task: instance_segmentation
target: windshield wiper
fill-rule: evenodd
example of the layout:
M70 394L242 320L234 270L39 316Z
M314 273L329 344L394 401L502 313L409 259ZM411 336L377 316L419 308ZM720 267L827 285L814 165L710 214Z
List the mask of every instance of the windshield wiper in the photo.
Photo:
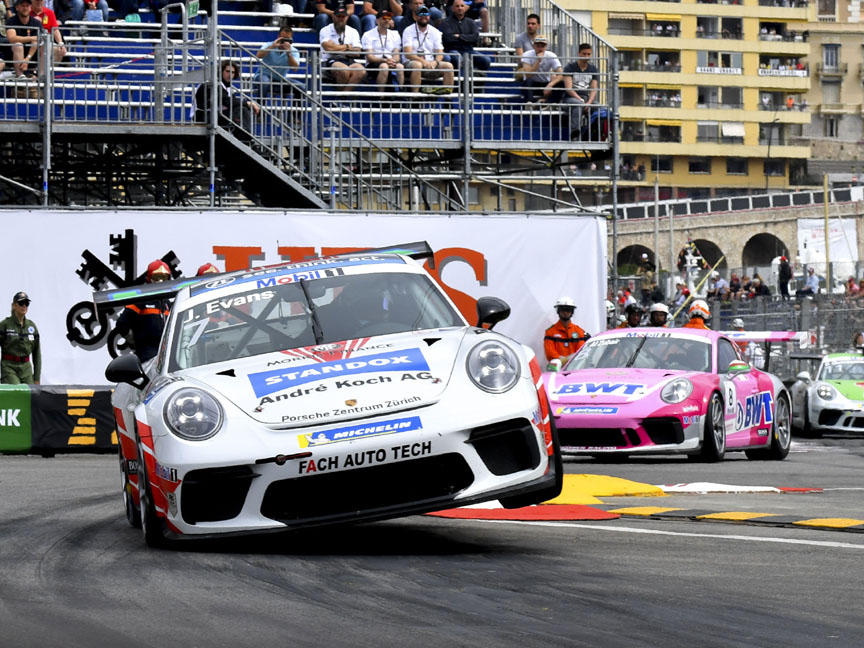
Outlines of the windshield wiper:
M642 347L648 339L647 337L643 337L639 344L635 349L633 354L625 366L627 368L631 367L635 361Z
M323 331L318 318L316 309L305 284L307 280L300 279L299 283L309 306L311 316L313 333L315 337L316 344L321 344L324 339Z

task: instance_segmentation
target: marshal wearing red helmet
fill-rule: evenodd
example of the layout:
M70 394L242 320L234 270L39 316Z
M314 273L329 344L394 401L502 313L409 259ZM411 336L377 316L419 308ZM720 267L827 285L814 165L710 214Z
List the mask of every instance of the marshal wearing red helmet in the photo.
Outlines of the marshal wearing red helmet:
M156 356L161 338L165 319L168 313L167 305L163 301L156 299L151 302L127 305L118 319L116 329L133 348L134 352L143 363ZM157 259L148 265L145 280L148 284L171 280L172 276L171 266L161 260Z

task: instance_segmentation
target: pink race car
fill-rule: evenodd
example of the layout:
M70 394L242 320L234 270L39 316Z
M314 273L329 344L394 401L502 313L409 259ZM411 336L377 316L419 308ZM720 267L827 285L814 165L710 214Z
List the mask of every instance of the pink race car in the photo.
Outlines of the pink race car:
M785 459L791 444L790 397L782 382L775 376L750 366L743 358L742 347L748 342L734 342L721 332L692 329L635 328L610 330L596 335L557 372L542 374L564 454L615 455L686 453L690 458L708 461L721 461L727 451L744 450L749 459ZM758 339L769 342L790 340L787 332L764 332Z

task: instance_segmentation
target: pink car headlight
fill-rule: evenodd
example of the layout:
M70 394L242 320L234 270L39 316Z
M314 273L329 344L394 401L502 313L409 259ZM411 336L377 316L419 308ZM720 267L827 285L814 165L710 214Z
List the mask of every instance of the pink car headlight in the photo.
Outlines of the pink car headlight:
M671 403L679 403L689 397L693 389L692 383L688 380L684 378L676 378L668 383L661 391L661 397L664 402Z

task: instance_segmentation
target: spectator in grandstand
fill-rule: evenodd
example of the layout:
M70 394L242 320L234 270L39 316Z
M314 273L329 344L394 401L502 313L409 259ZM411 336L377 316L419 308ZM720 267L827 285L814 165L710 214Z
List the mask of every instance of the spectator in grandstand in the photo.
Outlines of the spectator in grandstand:
M366 52L367 74L369 81L377 83L379 91L385 91L391 75L395 75L397 85L401 88L404 84L404 66L401 61L401 37L397 31L389 28L393 17L392 13L388 9L378 12L377 19L377 28L363 34L361 41L362 49Z
M523 57L526 62L523 68L524 79L522 84L521 93L524 103L533 103L535 99L539 103L557 103L562 91L553 89L559 83L563 81L563 69L560 61L555 53L547 50L548 41L545 36L537 35L534 40L534 50ZM536 97L538 93L542 93L540 97Z
M651 283L650 302L654 304L666 301L665 300L665 296L663 292L660 288L656 280Z
M470 55L475 69L484 73L489 70L491 63L491 58L474 51L474 47L480 42L480 32L474 20L465 16L469 6L462 0L454 0L452 7L452 14L442 22L440 28L442 35L442 40L445 53L452 54L449 59L455 68L459 68L463 55Z
M85 13L91 9L100 11L101 15L100 19L107 22L109 19L110 8L106 0L55 0L53 8L46 3L46 6L54 10L63 22L70 21L84 21ZM135 3L134 13L138 12L137 0L133 0Z
M858 331L853 333L852 344L852 352L861 352L864 348L864 332Z
M313 20L313 28L320 35L323 28L334 23L337 11L345 11L347 25L357 32L358 36L358 48L359 46L359 34L362 28L359 18L354 14L355 8L353 0L322 0L320 1L316 0L316 9L318 13Z
M581 107L595 103L599 86L599 69L591 62L593 51L591 43L581 43L579 47L577 59L567 64L564 68L564 103L571 104L577 104L578 108L571 110L571 124L578 124L581 116Z
M522 72L525 62L524 56L526 52L534 52L533 44L540 25L540 17L536 14L532 13L527 16L526 21L526 31L517 35L514 45L514 53L518 61L515 73L515 80L520 83L523 78Z
M112 0L111 6L121 21L132 15L138 18L139 8L139 0ZM65 0L55 0L55 2L63 1ZM61 15L61 20L65 20L64 19ZM202 3L202 9L204 3Z
M800 289L796 291L796 297L799 298L816 295L819 291L819 282L818 278L815 274L815 269L811 266L808 270L808 276L806 280L804 288Z
M778 288L783 300L785 301L789 299L788 285L793 275L791 267L786 256L781 256L778 271Z
M52 38L55 44L53 49L54 61L58 62L64 58L67 52L55 13L44 5L44 0L32 0L32 8L31 15L41 22L42 27L52 33Z
M231 132L242 141L248 141L252 138L248 133L253 130L252 121L252 115L260 114L260 107L252 100L244 96L232 85L234 80L240 76L240 67L231 60L223 60L220 65L221 75L221 81L219 87L219 107L220 113L218 119L219 125ZM210 118L209 108L212 95L209 84L204 83L197 88L195 96L195 113L196 121L207 124Z
M408 26L402 34L403 60L410 72L409 83L411 90L443 95L452 93L453 81L453 68L452 64L444 60L441 32L429 24L430 16L430 10L424 6L418 10L416 18L417 22ZM442 79L442 85L438 87L421 87L423 81L432 81Z
M291 94L297 90L296 83L291 80L288 75L299 68L300 55L299 50L293 45L293 28L288 25L283 25L280 29L277 39L257 52L256 56L262 63L255 74L255 81L258 85L258 96L281 95Z
M464 0L467 7L467 17L472 20L480 20L480 32L489 32L489 14L485 4L484 0ZM445 0L445 10L448 15L452 14L452 11L455 0Z
M368 32L377 29L377 15L385 11L391 13L391 23L388 23L388 28L397 28L402 21L402 14L403 10L402 5L398 0L364 0L361 18L361 34L365 35Z
M847 299L852 298L857 298L859 294L860 290L859 285L857 284L854 276L850 276L844 285L845 290L845 294Z
M407 11L403 11L402 20L396 25L400 35L404 35L404 31L410 26L417 23L417 15L421 8L426 8L429 12L430 16L429 23L434 25L440 23L443 18L443 14L440 9L433 7L425 7L424 0L407 0L407 2L403 3L403 7L407 7Z
M733 272L730 277L729 286L729 300L736 300L741 297L742 289L741 281L736 273Z
M713 271L711 274L711 282L709 288L706 293L706 297L709 301L716 300L729 300L729 283L722 277L718 271Z
M769 288L762 281L758 275L752 279L750 291L747 296L752 299L763 297L770 297L771 293Z
M356 29L347 24L349 19L349 14L344 6L339 6L333 11L331 23L324 26L319 33L322 55L322 65L325 81L345 86L346 91L353 90L363 79L365 72L360 36Z
M29 296L24 292L17 292L13 297L10 317L0 321L0 371L0 384L39 384L41 371L41 351L40 336L35 323L27 318L30 301Z
M748 294L751 288L752 283L748 275L743 275L740 282L741 288L741 292L738 298L743 299Z
M42 28L40 21L32 15L32 0L15 0L15 13L6 20L6 36L11 46L15 77L35 77L38 73L39 52L38 38Z

